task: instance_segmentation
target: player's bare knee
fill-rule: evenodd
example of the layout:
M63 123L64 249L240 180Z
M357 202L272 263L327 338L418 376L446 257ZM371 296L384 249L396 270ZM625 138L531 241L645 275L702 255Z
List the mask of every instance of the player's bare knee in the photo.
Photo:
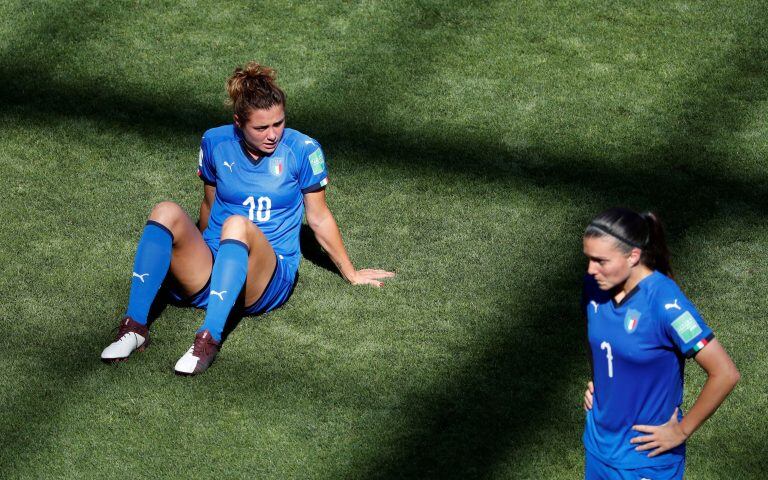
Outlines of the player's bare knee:
M184 212L178 204L168 201L164 201L155 205L148 219L157 222L173 230L173 227L179 219L183 217Z
M232 215L225 220L222 226L221 237L223 239L235 239L244 241L248 238L249 229L253 228L253 223L246 217L239 215Z

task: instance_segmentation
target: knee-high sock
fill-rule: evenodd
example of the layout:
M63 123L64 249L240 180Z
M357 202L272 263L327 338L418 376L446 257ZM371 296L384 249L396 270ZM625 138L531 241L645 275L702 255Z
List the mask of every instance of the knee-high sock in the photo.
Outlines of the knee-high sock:
M211 277L210 293L205 320L198 332L208 329L215 340L220 341L225 323L245 283L248 270L248 247L242 242L232 239L227 239L222 241L215 260Z
M171 262L173 235L167 228L159 223L149 220L145 227L136 252L131 286L126 314L138 323L146 324L149 309L157 294L168 271Z

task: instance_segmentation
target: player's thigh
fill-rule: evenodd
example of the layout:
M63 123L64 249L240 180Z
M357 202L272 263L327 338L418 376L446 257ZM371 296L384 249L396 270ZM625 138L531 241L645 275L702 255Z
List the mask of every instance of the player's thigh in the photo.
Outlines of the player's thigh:
M276 266L276 255L270 244L264 238L265 242L258 242L256 248L252 247L249 256L248 276L245 287L244 304L251 305L257 302L267 288L275 270Z
M174 236L171 262L169 272L177 285L179 292L188 295L194 294L203 288L207 282L211 273L213 260L211 251L203 239L200 231L192 220L181 207L171 202L163 202L155 206L150 216L150 220L160 223L168 228Z

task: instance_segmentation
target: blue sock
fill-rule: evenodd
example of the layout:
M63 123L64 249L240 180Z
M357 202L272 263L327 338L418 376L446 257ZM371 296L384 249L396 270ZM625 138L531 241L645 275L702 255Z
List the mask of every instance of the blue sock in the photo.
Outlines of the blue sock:
M156 296L168 271L171 262L173 235L167 228L159 223L149 220L146 225L141 238L139 242L135 258L128 304L126 315L141 324L146 324L150 307Z
M227 239L222 241L215 260L211 277L210 293L205 320L198 332L208 329L215 341L220 341L225 323L245 283L248 270L248 247L242 242L232 239Z

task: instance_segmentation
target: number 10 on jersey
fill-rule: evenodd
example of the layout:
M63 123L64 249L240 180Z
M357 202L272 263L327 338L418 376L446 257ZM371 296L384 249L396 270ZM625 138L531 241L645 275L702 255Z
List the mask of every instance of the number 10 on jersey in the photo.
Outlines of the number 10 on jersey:
M264 222L269 220L271 211L271 199L266 196L259 197L255 202L253 196L249 196L242 204L249 207L249 220L254 222L254 210L256 210L256 220L259 222Z

